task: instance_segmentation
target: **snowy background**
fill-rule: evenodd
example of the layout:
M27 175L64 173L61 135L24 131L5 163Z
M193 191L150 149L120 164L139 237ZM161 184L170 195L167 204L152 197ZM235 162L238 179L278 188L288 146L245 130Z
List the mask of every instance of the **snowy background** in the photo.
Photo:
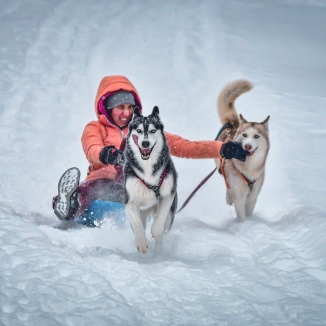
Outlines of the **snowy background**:
M326 117L326 2L322 0L247 0L150 1L0 0L0 150L0 255L0 325L179 325L326 325L326 175L325 171ZM166 130L192 140L214 139L221 125L214 108L218 93L226 83L243 77L254 84L254 89L237 100L236 107L248 120L261 121L270 115L271 150L268 158L266 179L253 217L242 223L236 223L234 208L226 205L224 180L215 174L176 218L174 226L161 245L156 245L150 240L150 251L145 255L137 253L131 228L119 229L110 221L101 228L63 227L52 212L51 203L61 174L69 167L77 166L85 179L87 164L79 139L85 125L95 119L94 100L101 77L114 74L126 75L140 92L145 115L149 114L154 105L158 105ZM189 160L174 158L179 175L179 194L180 206L197 184L214 168L214 160Z

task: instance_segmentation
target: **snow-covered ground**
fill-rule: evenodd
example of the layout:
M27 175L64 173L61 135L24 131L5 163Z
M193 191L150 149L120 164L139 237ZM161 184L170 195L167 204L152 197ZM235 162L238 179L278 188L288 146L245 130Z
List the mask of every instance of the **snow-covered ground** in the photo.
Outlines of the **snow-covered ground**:
M117 1L37 0L0 0L0 7L0 150L0 249L1 257L0 280L0 325L183 325L326 325L326 281L325 144L326 96L325 87L326 65L326 2L322 0L264 0ZM150 239L150 251L145 255L137 253L131 227L119 228L109 221L100 228L73 227L64 229L51 210L51 198L56 194L58 178L68 167L77 166L85 178L87 165L80 143L81 132L88 121L95 119L94 100L100 78L115 74L125 75L134 83L141 96L145 114L149 114L154 105L158 105L166 130L192 140L214 139L220 126L215 107L217 95L225 83L244 77L256 86L237 100L236 107L248 120L261 121L270 115L271 150L268 159L266 180L253 217L242 223L236 223L234 208L226 205L224 180L215 174L177 217L173 228L159 246ZM179 177L179 199L181 204L202 179L214 168L213 160L190 160L174 158Z

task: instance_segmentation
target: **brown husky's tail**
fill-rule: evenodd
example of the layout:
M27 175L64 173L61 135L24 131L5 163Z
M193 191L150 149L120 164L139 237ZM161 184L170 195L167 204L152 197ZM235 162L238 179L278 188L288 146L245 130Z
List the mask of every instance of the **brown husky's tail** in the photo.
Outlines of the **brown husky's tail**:
M230 83L225 86L220 93L218 97L217 104L217 108L220 119L223 125L228 122L231 122L233 126L232 130L229 129L228 132L222 133L218 140L224 141L227 136L228 136L232 139L236 131L239 126L239 117L237 112L234 106L235 101L238 96L252 89L253 85L249 81L245 80L237 80Z

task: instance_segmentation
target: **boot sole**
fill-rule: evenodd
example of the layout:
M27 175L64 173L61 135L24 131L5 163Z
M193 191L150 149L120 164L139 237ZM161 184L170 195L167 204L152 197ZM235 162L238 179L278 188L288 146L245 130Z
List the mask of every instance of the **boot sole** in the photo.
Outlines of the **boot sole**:
M79 185L80 176L80 172L78 168L73 167L67 170L61 177L58 184L58 197L56 202L54 206L54 214L61 220L65 220L69 212L70 206L70 200L71 196L77 189Z

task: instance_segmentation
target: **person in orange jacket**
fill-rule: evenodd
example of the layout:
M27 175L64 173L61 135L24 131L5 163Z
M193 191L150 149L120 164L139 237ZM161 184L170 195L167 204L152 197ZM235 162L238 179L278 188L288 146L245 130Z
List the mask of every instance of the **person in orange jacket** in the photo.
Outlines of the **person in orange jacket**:
M95 101L95 112L98 120L89 122L84 129L81 139L84 152L89 163L86 180L79 184L80 172L77 168L69 168L61 177L58 184L58 195L53 198L53 207L55 215L61 220L69 220L84 215L92 201L99 200L110 202L123 203L123 194L124 190L123 177L124 150L128 127L135 106L142 110L140 97L136 89L130 81L124 76L107 76L102 79L99 85ZM224 157L228 159L236 158L244 161L249 152L243 150L241 145L233 142L223 143L219 141L189 141L177 135L165 132L171 155L183 158L191 158L195 159Z

